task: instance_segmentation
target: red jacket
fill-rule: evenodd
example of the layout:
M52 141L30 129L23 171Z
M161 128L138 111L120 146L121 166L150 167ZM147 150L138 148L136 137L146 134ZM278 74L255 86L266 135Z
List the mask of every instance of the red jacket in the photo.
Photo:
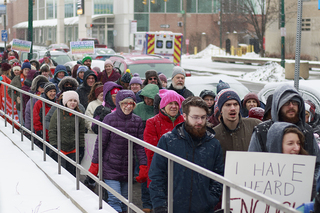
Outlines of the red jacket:
M158 114L151 118L146 121L146 126L144 132L144 141L155 146L157 146L158 142L162 136L163 135L168 132L173 130L176 125L185 121L182 115L179 115L173 123L170 118L166 115L161 112L161 109L159 113L159 114ZM154 153L154 152L146 148L145 147L145 151L147 156L147 166L148 172L150 167ZM151 182L148 176L148 187L150 183Z
M35 104L33 110L33 116L34 132L37 133L37 131L43 130L42 115L42 110L43 102L40 100L38 100ZM45 107L45 115L47 115L47 114L51 108L51 105L48 105L46 102ZM49 141L48 132L48 130L46 130L46 141Z

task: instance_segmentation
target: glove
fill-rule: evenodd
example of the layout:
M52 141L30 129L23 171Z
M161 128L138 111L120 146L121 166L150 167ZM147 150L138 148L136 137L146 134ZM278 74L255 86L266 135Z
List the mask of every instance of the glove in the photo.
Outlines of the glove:
M88 176L87 176L85 180L84 179L84 183L90 190L94 191L94 190L96 183L93 179Z
M91 163L91 165L88 171L94 175L97 176L99 169L99 164L93 163Z
M140 171L139 172L139 176L136 177L137 182L142 183L147 181L148 174L148 170L146 165L140 165L139 167Z
M154 208L154 213L167 213L168 211L166 206L162 206Z
M37 131L36 133L39 137L43 138L43 131L41 130Z

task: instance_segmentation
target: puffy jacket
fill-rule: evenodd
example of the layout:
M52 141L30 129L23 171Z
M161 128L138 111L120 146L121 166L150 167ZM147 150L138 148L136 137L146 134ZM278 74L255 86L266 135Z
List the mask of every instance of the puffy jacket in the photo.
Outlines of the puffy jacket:
M91 88L92 87L87 84L87 78L91 75L95 77L95 80L97 80L97 78L94 72L90 70L88 70L84 73L83 84L75 91L78 93L80 102L85 108L86 110L88 103L88 96L90 92Z
M95 111L97 107L102 105L102 102L100 100L96 99L97 100L92 101L89 103L85 112L85 116L86 115L93 118L94 114ZM92 124L93 123L89 120L85 120L85 126L88 130L89 135L90 134L94 134L94 133L91 128Z
M64 152L69 152L75 149L75 115L65 111L61 110L60 111L60 118L61 146L61 150L66 151ZM51 118L49 130L49 134L50 144L54 146L57 146L57 110L56 110ZM84 139L85 129L85 123L83 118L79 118L79 147L84 147L85 145Z
M108 78L106 71L104 70L98 74L98 78L97 76L98 81L102 82L104 84L109 81L115 82L116 81L120 78L121 78L121 74L119 73L114 69L113 70L110 76Z
M40 100L38 100L35 104L33 110L33 114L34 130L36 133L43 130L42 115L42 110L43 102ZM52 106L46 103L45 104L45 116L48 113ZM45 94L41 94L41 97L49 100L47 96ZM48 130L46 130L46 140L49 141L48 132Z
M178 163L174 163L173 170L173 195L174 199L173 204L173 212L178 213L196 212L198 213L213 212L214 207L218 203L222 190L222 184L189 169ZM165 134L160 140L158 144L158 147L175 155L198 165L220 175L224 175L224 167L222 150L219 141L215 138L213 134L207 131L204 137L196 141L195 142L185 129L184 123L180 123L170 132ZM167 188L168 184L167 180L168 176L168 159L156 153L153 158L149 172L149 176L151 180L149 188L152 202L154 210L155 208L167 206Z
M122 181L128 181L128 140L122 137L115 133L103 128L102 131L102 135L103 171L103 179ZM122 111L119 104L120 101L128 97L130 97L135 100L135 94L130 90L120 90L116 97L116 111L109 114L104 118L103 122L115 128L140 139L144 138L143 137L143 125L142 121L140 117L132 113L125 115ZM134 143L133 147L137 156L139 160L140 165L146 165L146 156L143 147L140 146ZM94 152L92 160L93 163L98 163L98 137L95 145Z
M26 106L25 115L25 124L24 122L25 127L29 129L30 131L31 129L31 103L30 98ZM33 99L33 108L34 110L34 106L35 104L38 100L39 99Z
M174 122L166 115L161 111L158 114L151 118L147 120L145 128L143 138L144 136L144 141L155 146L157 146L159 141L162 136L163 135L168 132L173 130L174 127L180 123L184 122L184 119L182 115L180 115L176 118ZM147 157L147 166L148 170L149 170L152 160L154 153L154 152L150 150L145 148L145 150ZM150 184L150 180L148 177L148 185Z

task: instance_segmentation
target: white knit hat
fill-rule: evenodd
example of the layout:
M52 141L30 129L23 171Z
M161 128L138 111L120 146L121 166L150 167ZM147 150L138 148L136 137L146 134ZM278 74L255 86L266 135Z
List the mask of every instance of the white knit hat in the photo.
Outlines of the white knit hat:
M67 91L63 92L63 105L65 106L68 101L72 99L73 99L77 100L78 104L80 103L79 100L79 96L77 92L73 91Z

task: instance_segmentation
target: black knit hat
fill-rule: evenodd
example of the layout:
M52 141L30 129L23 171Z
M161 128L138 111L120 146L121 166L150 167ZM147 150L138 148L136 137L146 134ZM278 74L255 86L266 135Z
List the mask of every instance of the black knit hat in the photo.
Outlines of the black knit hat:
M125 83L130 83L131 77L130 71L128 72L127 72L121 77L121 81Z
M46 84L45 82L44 89L44 94L45 94L49 91L53 89L57 90L56 89L55 83L54 85L52 82L47 82Z

